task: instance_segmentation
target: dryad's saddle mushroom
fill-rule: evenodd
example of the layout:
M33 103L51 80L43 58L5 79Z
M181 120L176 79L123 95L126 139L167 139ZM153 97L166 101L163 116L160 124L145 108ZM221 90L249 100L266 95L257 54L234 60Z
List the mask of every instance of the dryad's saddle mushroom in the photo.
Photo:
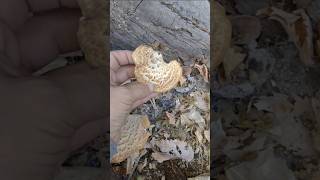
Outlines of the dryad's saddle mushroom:
M163 59L163 57L161 53L155 50L149 45L141 45L137 48L136 48L132 55L135 65L135 76L138 82L144 83L146 84L150 84L154 86L154 92L165 92L175 87L182 77L182 68L179 63L175 60L171 61L170 63L166 63Z
M114 155L111 160L111 163L119 163L127 159L128 157L144 148L145 145L150 135L151 135L146 129L150 127L150 122L147 116L139 115L129 115L125 124L122 128L121 131L121 137L120 141L117 146L117 154Z

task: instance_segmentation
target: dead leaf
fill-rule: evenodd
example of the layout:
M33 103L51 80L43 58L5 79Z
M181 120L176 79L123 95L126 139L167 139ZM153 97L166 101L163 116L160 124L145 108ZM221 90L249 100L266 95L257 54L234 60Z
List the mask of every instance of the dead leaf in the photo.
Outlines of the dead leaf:
M169 124L175 125L176 121L175 123L175 117L172 113L166 112L166 115L169 121Z
M244 15L240 15L238 16L233 16L231 20L233 29L233 34L235 37L235 43L238 44L247 44L247 45L254 41L260 36L261 32L261 25L260 21L257 17Z
M141 173L144 168L145 168L148 162L147 160L149 159L145 159L144 162L139 164L137 168L137 170Z
M258 158L252 161L247 161L239 164L230 168L226 169L226 175L228 180L256 180L260 179L267 180L294 180L296 179L293 172L287 167L286 162L284 159L279 158L275 156L273 152L273 148L267 148L269 149L263 151L259 153ZM268 171L265 170L268 169Z
M319 180L320 178L320 172L317 172L312 175L312 179L310 180Z
M163 135L167 140L170 136L170 134L166 133L164 133Z
M275 59L274 55L269 49L265 48L260 48L258 49L254 49L250 50L248 57L248 62L249 74L250 82L259 87L265 83L271 77L275 62L276 62L276 57Z
M209 109L209 101L210 97L209 93L197 91L190 93L190 97L191 95L194 99L194 105L201 110L207 112Z
M293 106L289 101L287 96L283 94L280 94L276 93L272 96L265 96L259 97L258 101L255 103L254 104L254 105L257 109L261 111L261 110L276 113L288 113L292 112L293 108Z
M245 83L237 84L229 84L222 87L213 91L214 93L215 94L222 97L230 99L235 98L242 98L247 97L251 95L255 92L255 88L252 84L248 82L243 82Z
M292 1L297 5L298 8L307 8L311 2L313 0L296 0Z
M179 85L182 86L185 84L187 79L183 76L182 75L179 81Z
M154 163L149 163L149 169L156 169L156 164Z
M273 113L274 117L272 119L272 123L273 127L268 130L274 137L276 141L287 148L287 149L292 150L297 154L305 156L311 156L315 154L312 144L310 133L303 124L301 120L297 120L295 116L299 114L299 110L294 111L294 106L289 99L288 95L274 93L274 96L268 96L260 97L257 103L254 103L254 105L258 110L265 111Z
M183 69L183 75L185 76L189 76L191 74L192 70L192 68L188 66L184 66Z
M204 131L204 135L207 141L210 142L210 131L206 130Z
M188 180L210 180L210 176L206 176L203 175L195 177L191 178L186 179Z
M202 143L203 138L202 133L199 129L198 127L197 130L196 129L195 134L199 143Z
M127 169L126 174L132 174L134 172L135 168L134 169L134 164L136 163L138 162L136 162L138 158L140 153L138 152L136 152L132 154L131 153L130 157L127 158Z
M202 77L203 77L204 81L208 83L209 81L209 75L207 66L204 64L200 65L198 64L193 65L195 66L195 67L199 72Z
M187 113L186 114L187 118L198 124L200 127L204 127L205 125L205 121L204 119L198 111L194 109L192 109Z
M261 15L266 15L270 17L270 19L280 22L286 31L290 38L295 44L299 51L300 59L304 64L309 66L314 64L314 59L313 61L314 56L313 33L311 22L309 17L303 9L299 9L290 13L288 13L282 10L277 8L272 7L270 8L262 9L256 14Z
M312 100L310 98L306 97L302 98L302 97L297 96L293 99L295 99L294 107L294 111L292 112L294 115L296 117L302 120L310 119L311 120L315 119L315 117L312 105Z
M246 55L236 51L234 48L229 48L226 53L223 60L223 65L226 77L229 79L232 71L243 61L246 56Z
M231 43L232 29L230 20L227 18L224 7L220 5L217 1L213 1L213 30L213 63L210 63L213 68L217 68L221 63L222 62L227 49L229 48Z
M158 162L161 163L168 160L176 158L175 156L165 153L155 152L153 153L152 154L152 158Z
M182 125L189 125L193 124L191 120L188 118L186 113L184 113L180 115L180 121Z
M191 146L189 146L186 142L175 139L176 140L161 140L155 141L155 145L160 148L160 152L165 153L174 157L175 158L182 159L189 162L193 160L194 156L194 152ZM159 155L158 153L157 155Z

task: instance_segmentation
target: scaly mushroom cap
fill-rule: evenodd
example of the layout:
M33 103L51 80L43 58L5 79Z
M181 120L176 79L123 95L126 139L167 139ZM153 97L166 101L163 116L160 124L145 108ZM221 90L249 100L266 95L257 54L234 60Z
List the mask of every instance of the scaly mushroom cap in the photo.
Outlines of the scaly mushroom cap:
M139 115L129 115L127 119L126 124L122 127L121 132L121 136L120 141L117 146L117 154L114 155L111 160L111 163L119 163L127 159L128 157L144 148L145 145L148 139L151 134L145 130L150 127L150 122L147 116Z
M155 92L164 92L168 91L176 86L179 81L182 77L182 68L179 63L175 60L171 61L170 63L166 63L163 59L162 54L159 52L154 50L151 46L145 45L141 45L137 48L136 48L132 55L135 65L135 76L138 82L149 84L153 84Z

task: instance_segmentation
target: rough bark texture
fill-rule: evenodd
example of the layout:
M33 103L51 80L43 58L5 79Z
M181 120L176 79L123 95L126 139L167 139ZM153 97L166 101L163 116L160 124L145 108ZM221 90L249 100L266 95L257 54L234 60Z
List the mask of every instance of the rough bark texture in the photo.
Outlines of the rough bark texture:
M135 1L112 0L110 4L110 35L111 49L127 49L132 50L143 43L150 43L159 42L169 48L166 54L173 58L180 57L185 63L190 62L189 60L193 58L202 57L209 58L210 40L210 4L208 0L181 1L182 0L172 1L137 0Z

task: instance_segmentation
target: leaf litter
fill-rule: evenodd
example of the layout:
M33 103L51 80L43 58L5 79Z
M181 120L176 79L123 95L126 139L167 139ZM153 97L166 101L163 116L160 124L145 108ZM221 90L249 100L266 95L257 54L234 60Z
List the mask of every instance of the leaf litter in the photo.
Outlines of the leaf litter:
M220 11L226 14L227 18L232 24L231 28L232 36L229 47L244 56L240 58L230 53L231 58L221 61L221 63L212 73L210 88L212 92L211 97L212 103L211 138L213 142L211 149L213 153L211 171L211 178L219 180L225 179L230 180L255 180L259 179L268 180L302 180L319 178L320 162L318 157L320 152L320 84L318 80L320 75L319 57L320 25L320 4L320 0L306 1L245 0L241 1L227 0L219 0L218 3L225 9Z
M133 154L118 164L113 164L113 166L119 166L126 169L126 173L121 175L124 177L134 178L155 179L169 178L171 176L178 176L173 174L168 174L173 169L175 173L179 172L187 178L197 177L205 173L209 173L210 169L210 163L209 159L210 149L210 106L209 84L209 69L203 61L199 60L189 66L183 68L184 72L184 79L176 88L153 99L138 108L131 113L134 115L147 115L151 123L148 130L151 134L143 149L135 152L140 152L137 154ZM172 163L177 164L172 167Z

